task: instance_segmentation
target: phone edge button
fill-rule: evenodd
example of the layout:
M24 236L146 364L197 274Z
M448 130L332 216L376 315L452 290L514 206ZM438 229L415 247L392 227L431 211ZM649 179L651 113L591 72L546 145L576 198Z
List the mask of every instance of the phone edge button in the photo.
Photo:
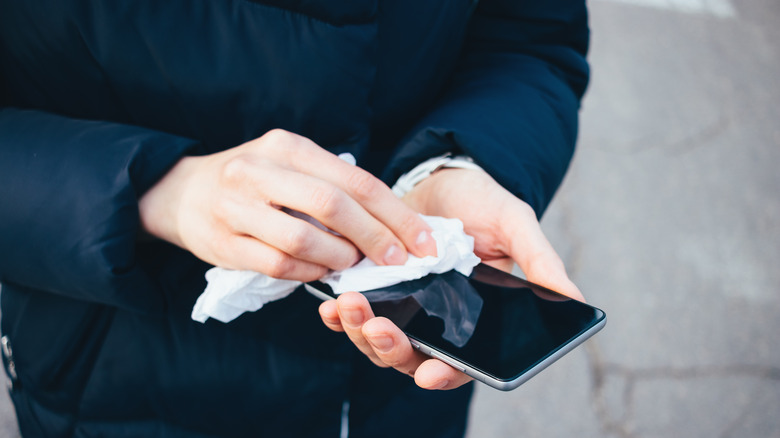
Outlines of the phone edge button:
M431 351L429 355L432 357L441 361L461 372L466 373L466 368L451 359L442 356L433 351Z

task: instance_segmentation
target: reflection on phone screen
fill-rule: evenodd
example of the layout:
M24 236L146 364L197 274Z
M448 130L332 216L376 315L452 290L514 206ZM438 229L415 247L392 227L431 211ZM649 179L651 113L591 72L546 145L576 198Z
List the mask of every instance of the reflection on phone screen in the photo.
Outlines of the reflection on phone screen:
M478 265L469 279L454 271L443 274L430 276L383 289L381 294L365 293L377 315L389 318L412 338L431 346L499 380L512 380L552 354L604 318L603 312L588 305L484 265ZM433 312L424 308L433 306ZM422 301L414 296L424 296Z

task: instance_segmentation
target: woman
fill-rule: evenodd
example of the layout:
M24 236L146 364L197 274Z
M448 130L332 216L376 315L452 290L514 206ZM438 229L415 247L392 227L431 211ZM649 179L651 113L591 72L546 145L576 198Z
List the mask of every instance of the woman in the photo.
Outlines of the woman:
M471 388L466 377L440 362L417 355L397 327L373 316L360 295L350 294L322 306L301 292L227 324L194 322L188 316L210 266L253 270L281 278L308 280L351 265L364 254L379 264L402 264L409 253L422 256L435 251L427 226L415 213L459 217L476 240L476 255L502 267L516 261L531 280L579 297L537 223L564 174L575 144L578 104L587 83L587 17L584 1L443 1L167 1L90 2L33 0L0 2L0 194L0 281L2 285L2 332L11 348L4 361L13 385L11 392L23 436L336 436L348 427L350 436L462 436ZM399 201L386 186L431 157L466 155L486 171L456 168L417 169L424 177ZM308 212L342 236L321 233L283 212L281 207ZM358 167L349 167L334 157L342 151L356 155Z

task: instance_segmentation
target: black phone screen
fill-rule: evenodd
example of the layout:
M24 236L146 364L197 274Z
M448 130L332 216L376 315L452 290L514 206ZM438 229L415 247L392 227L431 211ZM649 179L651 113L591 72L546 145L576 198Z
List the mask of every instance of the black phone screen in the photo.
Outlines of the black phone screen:
M601 310L485 265L477 265L469 278L454 271L426 277L373 291L365 292L375 314L389 318L411 338L442 352L497 380L510 381L523 374L605 319L605 315Z

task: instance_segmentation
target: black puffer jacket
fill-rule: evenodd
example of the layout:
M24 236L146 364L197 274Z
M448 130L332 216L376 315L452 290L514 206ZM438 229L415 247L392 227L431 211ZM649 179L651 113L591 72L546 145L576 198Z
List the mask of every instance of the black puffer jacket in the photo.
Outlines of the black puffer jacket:
M0 0L0 282L2 286L2 331L12 344L16 388L12 391L24 433L30 436L259 436L291 436L316 429L346 396L352 350L342 337L326 331L316 315L316 302L299 293L228 324L192 322L189 315L208 267L189 254L165 243L138 241L137 199L183 155L210 153L241 144L277 127L296 132L335 152L352 151L360 164L390 182L422 160L447 152L466 153L541 214L561 180L575 145L578 104L587 83L587 19L584 1L468 0L165 0Z

